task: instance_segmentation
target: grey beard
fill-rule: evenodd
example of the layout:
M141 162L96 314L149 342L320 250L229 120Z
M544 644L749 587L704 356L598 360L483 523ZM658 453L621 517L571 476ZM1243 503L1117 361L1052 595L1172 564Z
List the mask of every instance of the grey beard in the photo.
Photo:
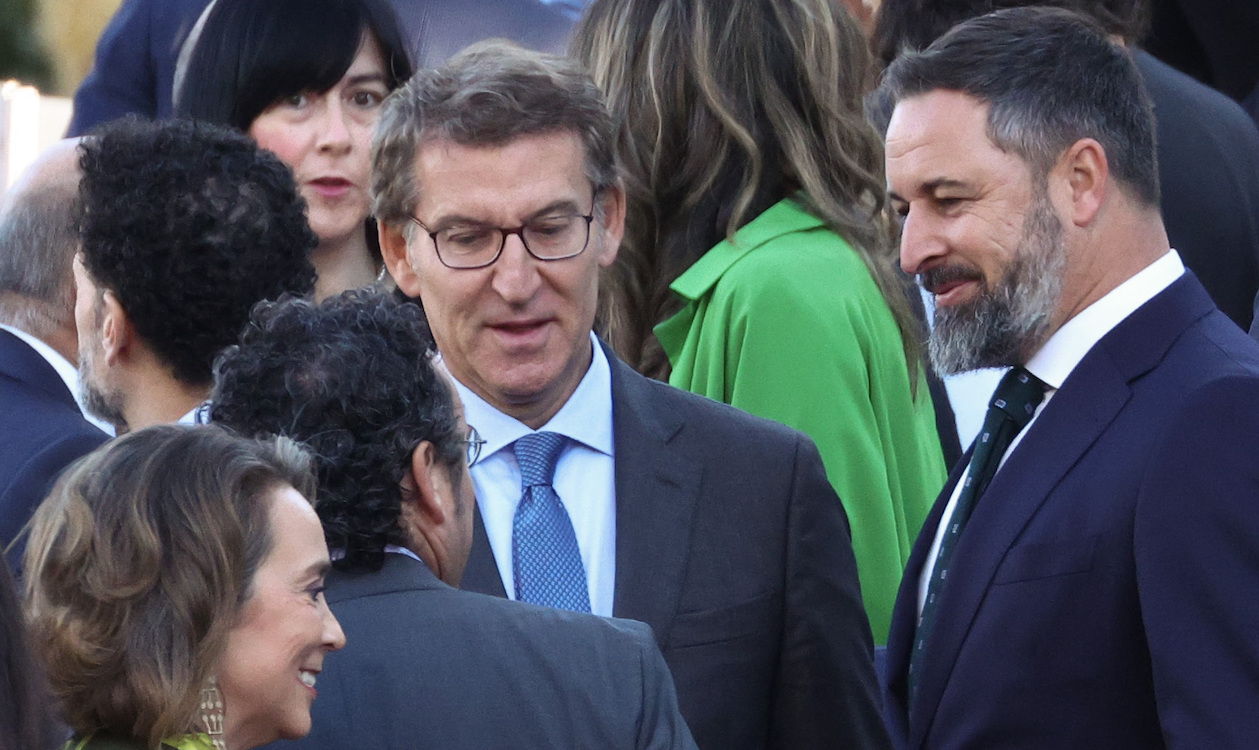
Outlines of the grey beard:
M124 427L126 422L122 409L121 400L116 393L110 394L96 387L92 376L91 355L81 350L79 360L79 388L83 405L88 412L99 419L120 428Z
M994 288L983 287L973 302L935 310L933 328L928 343L928 354L934 368L941 374L954 374L966 371L1024 364L1026 356L1047 339L1052 315L1062 290L1066 264L1065 252L1061 242L1062 229L1045 195L1037 195L1025 223L1019 250Z

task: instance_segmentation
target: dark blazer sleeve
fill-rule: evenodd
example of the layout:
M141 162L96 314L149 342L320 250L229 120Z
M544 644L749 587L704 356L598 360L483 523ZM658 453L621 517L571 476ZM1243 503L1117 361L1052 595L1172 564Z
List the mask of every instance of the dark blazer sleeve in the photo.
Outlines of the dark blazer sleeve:
M1253 748L1259 732L1259 596L1254 595L1259 575L1259 408L1259 382L1252 377L1236 377L1213 382L1188 400L1149 461L1151 468L1141 487L1134 522L1134 550L1142 616L1145 625L1161 730L1169 748Z
M93 68L75 93L72 119L66 135L80 136L98 125L133 113L149 118L171 117L174 70L179 51L188 32L210 0L125 0L98 40Z
M73 433L50 443L27 461L14 476L8 487L0 493L0 544L7 548L6 554L12 569L19 570L26 539L14 540L65 468L75 460L96 448L108 439L102 431L94 430Z
M698 750L690 731L681 715L674 682L649 626L639 622L624 620L609 620L614 623L623 624L637 646L642 682L642 698L638 737L636 745L641 750Z
M817 449L808 438L797 434L794 480L790 495L783 632L775 692L770 744L776 748L882 748L890 746L879 709L877 682L873 667L873 640L862 603L847 517L836 493L828 481Z

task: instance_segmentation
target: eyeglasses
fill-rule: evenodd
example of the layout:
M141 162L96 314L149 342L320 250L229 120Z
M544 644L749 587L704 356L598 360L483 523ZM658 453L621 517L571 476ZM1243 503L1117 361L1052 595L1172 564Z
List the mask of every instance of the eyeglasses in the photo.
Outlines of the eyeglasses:
M592 194L592 207L589 214L552 214L542 216L515 228L500 227L478 224L461 224L432 231L414 215L407 218L428 233L433 242L439 260L446 266L453 269L478 269L492 265L501 256L508 236L517 234L528 254L541 261L565 260L581 254L588 245L591 224L594 218L594 202L598 192L597 188Z
M466 456L467 464L470 468L479 458L483 447L487 441L481 437L475 428L470 425L468 427L467 438L461 441L466 444Z

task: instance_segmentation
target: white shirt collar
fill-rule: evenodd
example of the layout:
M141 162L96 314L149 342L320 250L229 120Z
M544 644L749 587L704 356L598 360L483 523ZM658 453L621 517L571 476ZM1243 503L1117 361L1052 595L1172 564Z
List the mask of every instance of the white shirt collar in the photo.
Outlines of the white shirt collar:
M593 352L590 366L573 393L561 408L540 430L559 433L594 450L609 456L614 455L612 423L607 417L612 412L610 364L593 332L590 339ZM452 377L463 403L468 424L473 425L486 441L482 455L489 456L510 445L520 438L535 431L523 423L500 411Z
M116 433L114 426L98 419L84 408L77 370L71 362L42 340L24 331L8 325L0 324L0 328L13 334L27 344L46 360L64 383L74 399L85 419L112 436Z
M1026 369L1055 390L1060 388L1072 371L1096 343L1131 314L1182 276L1185 268L1176 251L1170 251L1122 283L1062 325L1027 362Z

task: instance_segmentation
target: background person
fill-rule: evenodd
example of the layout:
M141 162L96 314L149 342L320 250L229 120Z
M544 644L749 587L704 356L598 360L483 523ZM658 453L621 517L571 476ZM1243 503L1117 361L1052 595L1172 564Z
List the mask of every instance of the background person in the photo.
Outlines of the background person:
M572 47L605 93L618 128L616 140L626 175L626 237L602 290L601 318L613 348L640 372L798 429L812 437L849 518L865 604L877 644L885 641L892 603L913 540L946 473L921 360L921 331L892 260L891 225L882 212L884 188L881 143L861 108L872 68L861 31L839 0L770 3L749 0L595 0L577 30Z
M374 282L380 271L375 222L369 218L369 155L371 135L384 98L412 75L412 66L399 24L385 0L216 0L199 33L188 41L192 46L174 111L179 116L233 127L252 136L262 148L272 151L293 170L301 194L307 205L307 219L320 241L310 256L318 275L315 292L317 299Z
M330 564L321 528L309 501L315 488L307 457L289 441L253 442L212 427L163 425L126 435L75 464L36 513L25 560L32 640L74 736L66 748L154 748L160 744L184 750L246 750L279 738L293 739L308 733L315 681L327 653L344 646L344 636L323 598L323 581Z
M79 171L77 141L65 140L52 147L34 163L6 195L0 209L0 549L6 549L10 565L17 567L21 557L22 541L9 548L62 469L109 437L86 419L76 398L80 391L75 364L79 352L75 325L72 259L78 248L77 219Z
M41 670L29 647L23 610L8 566L0 564L0 750L51 750L60 744L65 735L57 726L54 719L56 708L50 696Z
M695 745L679 713L672 679L646 625L632 621L599 618L457 590L472 543L475 502L468 466L481 448L479 436L468 427L448 377L434 364L432 342L417 307L385 297L350 292L318 306L296 299L258 309L240 344L220 359L212 416L216 422L250 434L279 432L305 443L315 456L321 486L318 511L338 561L328 580L327 597L352 644L324 672L311 735L296 746L310 748L442 747L447 750L504 747L694 750Z
M212 364L219 351L235 342L254 303L286 294L307 295L314 287L314 270L307 256L316 243L289 169L247 137L221 126L181 121L150 123L129 120L111 124L82 144L80 251L74 263L80 382L88 410L114 424L135 429L162 422L195 421L212 385Z

